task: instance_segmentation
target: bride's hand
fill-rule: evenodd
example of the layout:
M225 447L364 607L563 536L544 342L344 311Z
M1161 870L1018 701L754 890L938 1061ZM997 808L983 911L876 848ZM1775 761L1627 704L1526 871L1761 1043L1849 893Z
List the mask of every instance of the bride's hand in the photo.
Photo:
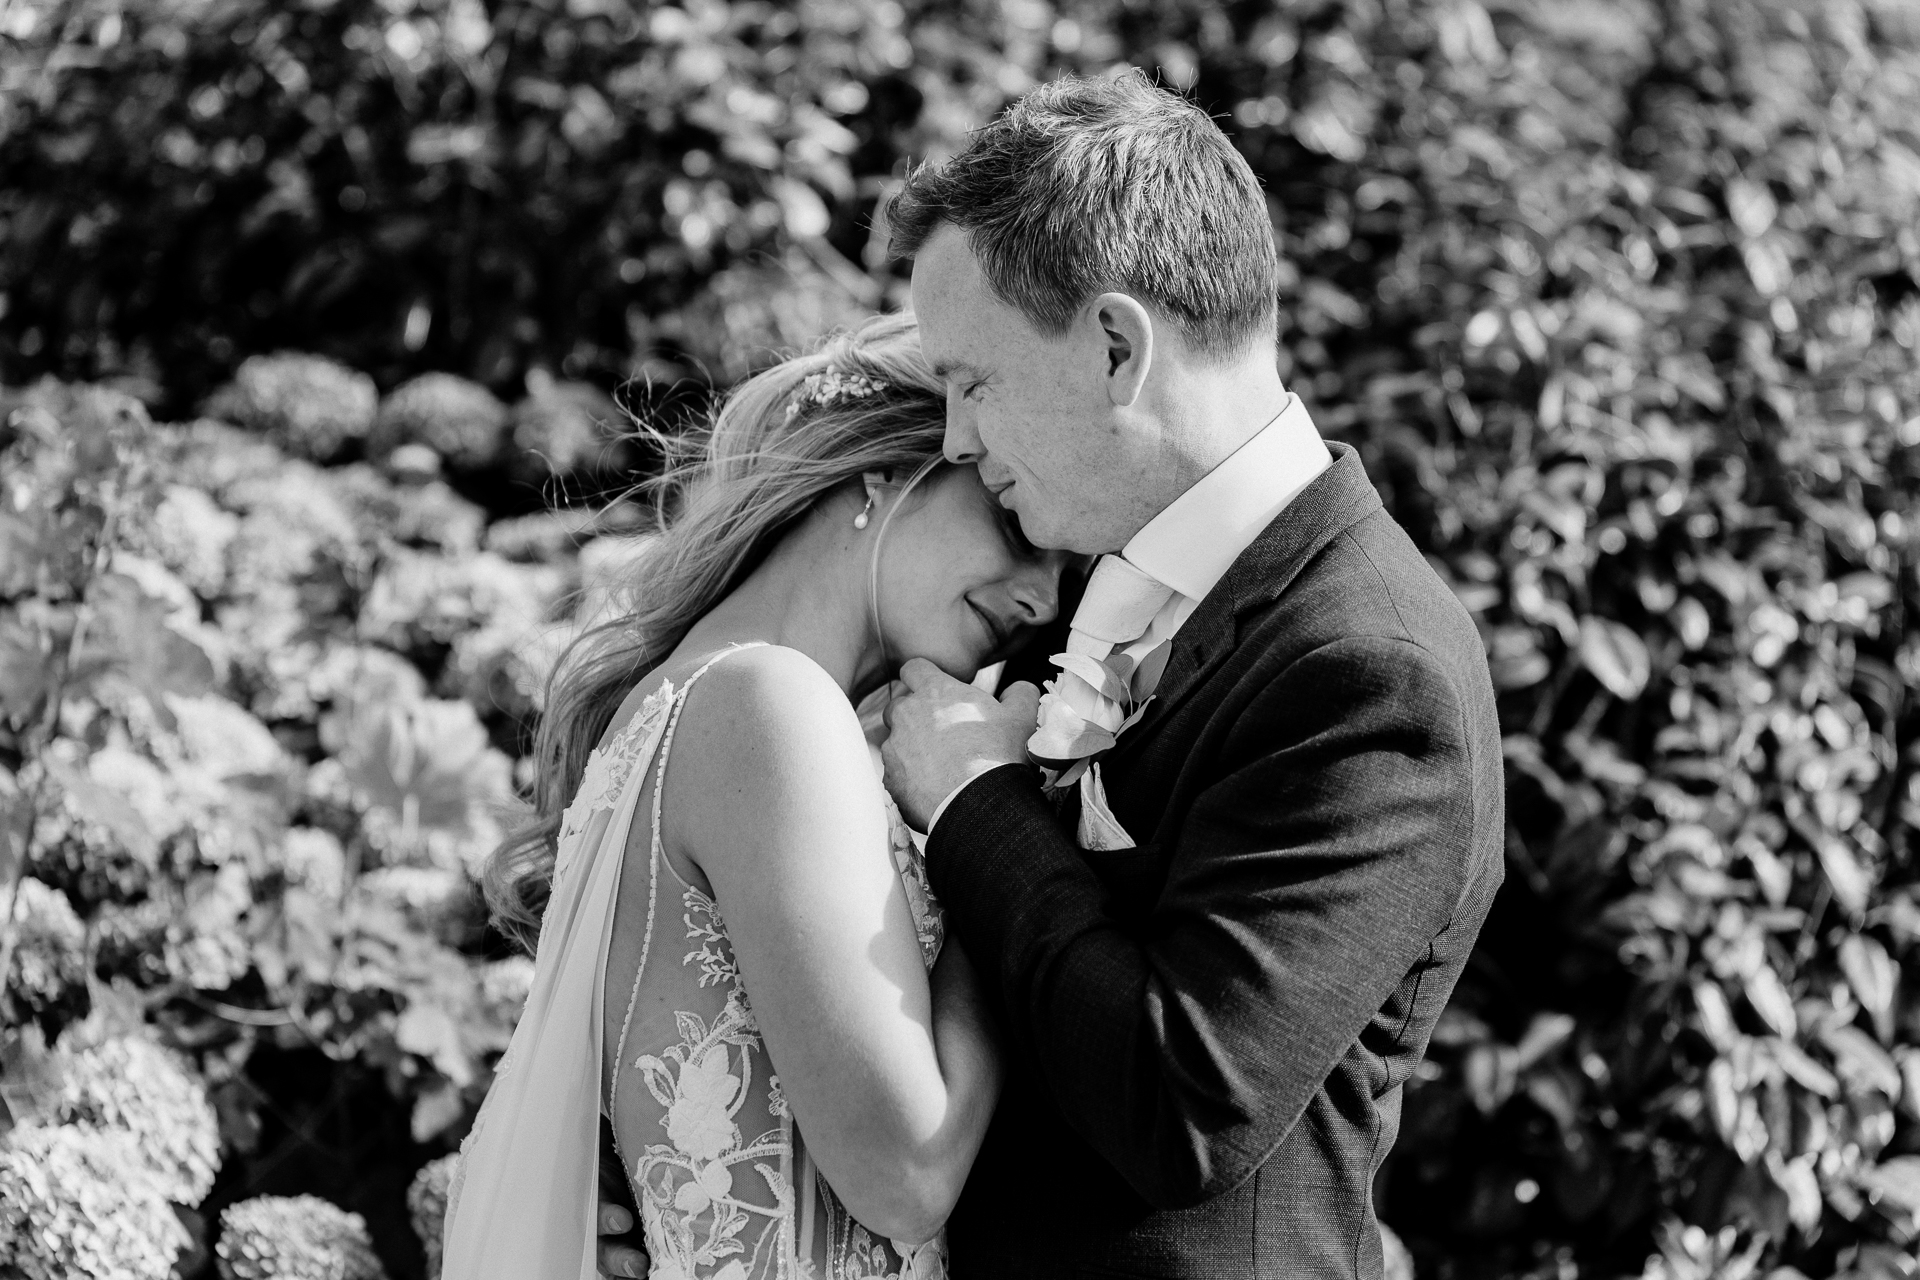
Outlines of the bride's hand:
M601 1276L639 1278L649 1275L651 1261L643 1249L624 1239L635 1227L632 1214L626 1208L604 1201L599 1204L598 1218L600 1241L598 1252L598 1268Z
M914 658L904 664L899 675L910 691L896 698L886 710L890 734L882 749L887 783L907 821L921 831L942 801L977 776L1003 764L1026 762L1026 740L1034 731L1040 692L1031 684L1017 683L998 698L948 676L927 660Z

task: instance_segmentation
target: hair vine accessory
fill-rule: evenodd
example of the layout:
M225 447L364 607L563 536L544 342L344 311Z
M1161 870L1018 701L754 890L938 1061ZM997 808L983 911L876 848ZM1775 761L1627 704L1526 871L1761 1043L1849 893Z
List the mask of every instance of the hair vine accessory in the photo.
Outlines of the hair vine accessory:
M806 409L828 407L845 402L871 398L892 386L888 381L829 368L804 377L786 412L786 419L789 423Z

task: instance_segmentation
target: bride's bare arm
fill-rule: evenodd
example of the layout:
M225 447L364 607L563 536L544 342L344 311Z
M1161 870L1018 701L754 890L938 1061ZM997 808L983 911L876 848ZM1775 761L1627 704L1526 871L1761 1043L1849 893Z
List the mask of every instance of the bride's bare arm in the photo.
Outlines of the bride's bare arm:
M690 698L668 768L663 836L670 850L697 864L712 886L760 1029L801 1133L825 1177L855 1219L891 1238L917 1243L937 1233L954 1205L990 1118L999 1082L998 1065L970 966L952 944L928 981L906 897L891 859L884 801L859 724L843 693L817 665L794 651L770 647L743 652L714 668Z

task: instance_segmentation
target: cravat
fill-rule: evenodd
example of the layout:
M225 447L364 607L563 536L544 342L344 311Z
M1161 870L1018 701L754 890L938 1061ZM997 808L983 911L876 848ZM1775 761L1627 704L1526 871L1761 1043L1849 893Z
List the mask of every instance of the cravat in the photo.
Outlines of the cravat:
M1067 652L1082 655L1104 662L1117 652L1127 659L1130 701L1137 702L1149 697L1164 665L1165 639L1154 625L1179 598L1177 593L1120 555L1110 554L1099 559L1071 623ZM1158 651L1158 662L1143 661Z
M1172 633L1184 615L1185 598L1120 555L1106 555L1097 564L1070 627L1067 651L1053 659L1060 670L1042 704L1038 729L1029 741L1029 752L1039 760L1062 762L1049 776L1078 785L1083 803L1079 839L1085 848L1118 849L1133 843L1108 810L1098 764L1083 768L1068 764L1104 752L1151 695L1165 667Z

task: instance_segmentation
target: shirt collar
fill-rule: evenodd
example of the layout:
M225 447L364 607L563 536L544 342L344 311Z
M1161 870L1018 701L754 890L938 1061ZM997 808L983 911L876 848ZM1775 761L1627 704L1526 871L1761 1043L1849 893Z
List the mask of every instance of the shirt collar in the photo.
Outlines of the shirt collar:
M1275 418L1148 522L1122 549L1123 558L1195 602L1204 598L1243 552L1299 492L1331 464L1331 456L1300 399L1290 394L1287 404Z

